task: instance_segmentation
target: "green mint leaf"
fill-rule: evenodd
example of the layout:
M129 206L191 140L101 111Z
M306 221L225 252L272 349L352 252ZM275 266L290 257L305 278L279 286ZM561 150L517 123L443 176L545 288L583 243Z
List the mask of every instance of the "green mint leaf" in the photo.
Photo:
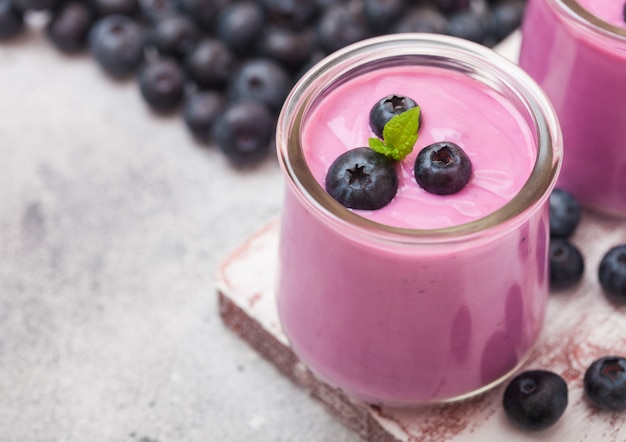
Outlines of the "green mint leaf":
M396 161L401 161L412 152L413 148L418 137L420 107L418 106L393 117L383 128L383 140L376 138L369 138L369 146L375 151L391 158Z

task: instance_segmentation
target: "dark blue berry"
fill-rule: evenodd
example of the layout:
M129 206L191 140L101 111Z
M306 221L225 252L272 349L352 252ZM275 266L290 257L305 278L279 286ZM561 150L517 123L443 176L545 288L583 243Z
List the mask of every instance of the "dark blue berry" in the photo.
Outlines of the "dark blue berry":
M549 199L550 213L550 236L553 238L567 238L571 236L579 224L581 217L581 209L579 203L573 195L562 189L557 188L552 191Z
M626 302L626 244L612 247L603 257L600 262L598 274L600 283L606 295L613 300L622 303Z
M140 70L138 77L139 85L141 93L144 99L153 110L160 113L168 113L176 110L183 98L184 88L184 74L182 69L175 61L166 59L161 59L149 62Z
M525 0L508 0L500 3L496 3L491 9L491 13L489 14L488 29L488 34L497 42L503 39L509 35L520 26L526 4Z
M223 111L225 101L223 97L220 93L213 91L196 91L188 96L185 102L183 114L185 124L194 136L200 141L204 142L209 141L211 134L214 122Z
M71 1L61 5L58 9L54 11L52 16L46 27L47 34L51 42L60 50L66 53L74 53L80 51L85 47L88 34L93 21L93 16L90 10L83 2L75 1Z
M325 10L323 14L317 22L316 30L317 36L317 41L320 48L328 53L333 52L346 46L369 37L371 33L368 27L364 16L358 12L354 12L349 9L347 5L341 4L337 4Z
M101 17L113 15L124 15L130 17L134 17L138 11L138 0L88 0L88 1L97 17Z
M236 60L235 56L232 53L220 40L215 38L205 38L196 44L194 48L186 57L185 64L187 72L191 80L201 88L210 88L219 90L224 89L232 75Z
M405 0L365 0L363 5L365 17L366 17L369 27L377 33L385 33L402 15L406 13L407 8Z
M3 41L11 39L19 35L24 28L23 13L14 4L12 0L0 0L0 41Z
M291 72L296 72L304 66L311 58L315 48L315 44L314 35L311 29L307 28L298 31L276 26L270 26L265 28L258 45L257 50L259 55L270 58L277 61Z
M618 356L605 356L594 361L588 368L585 373L583 383L587 399L599 408L612 411L621 411L626 410L626 358Z
M562 377L552 372L543 370L529 370L518 375L510 381L503 394L503 407L507 416L511 422L524 429L535 431L543 430L555 424L563 414L568 404L568 386Z
M45 11L54 9L62 0L13 0L13 5L19 10L23 12L34 11Z
M142 62L145 39L143 30L133 19L120 15L112 15L98 20L92 27L88 36L89 48L98 63L104 71L115 77L126 77L134 73Z
M366 210L375 210L386 206L394 197L397 192L398 184L398 178L394 161L378 153L367 147L359 147L350 150L341 155L333 162L326 175L325 184L326 191L336 200L348 208Z
M445 141L432 144L422 149L415 160L414 173L417 183L428 192L441 195L456 193L465 187L471 178L472 174L472 163L462 148L454 143Z
M421 32L441 34L445 33L447 24L446 17L435 9L423 7L417 7L411 9L408 14L404 15L394 26L392 31L396 33L417 32Z
M236 165L243 165L255 163L266 156L268 152L272 136L275 132L275 119L272 113L266 106L259 102L250 100L241 100L239 101L231 101L224 112L217 119L213 125L213 138L223 153Z
M213 33L215 24L218 15L221 10L228 5L234 2L236 0L179 0L181 10L196 21L199 26L205 31Z
M140 15L148 24L157 24L161 19L178 12L178 4L177 0L138 0L138 7Z
M412 98L399 95L391 94L379 100L371 109L369 115L369 123L370 127L377 137L382 139L384 126L395 116L417 106L417 104ZM421 112L420 114L420 124L421 122Z
M216 26L216 35L230 50L239 55L248 55L252 53L256 43L263 29L265 21L265 16L263 11L257 2L249 1L240 1L224 8L220 13L217 19Z
M293 29L300 29L313 21L317 16L319 9L318 4L316 0L260 0L266 11L268 21L272 24Z
M193 49L200 38L200 33L196 25L188 16L181 14L170 14L160 20L154 25L149 33L148 39L150 44L154 45L160 54L167 57L173 57L178 59L182 59Z
M279 110L289 92L292 82L288 73L281 65L274 61L266 58L249 59L241 65L233 75L232 79L229 85L228 95L230 99L253 99L261 102L274 111Z
M456 11L468 9L470 6L470 0L435 0L434 2L437 8L444 13L448 14Z
M446 28L446 33L450 35L479 43L482 43L486 36L486 27L483 18L472 10L468 9L457 12L448 17L448 20Z
M567 240L562 238L551 238L549 246L549 262L550 288L554 290L559 290L571 287L579 282L582 278L584 270L584 260L582 255L578 248Z

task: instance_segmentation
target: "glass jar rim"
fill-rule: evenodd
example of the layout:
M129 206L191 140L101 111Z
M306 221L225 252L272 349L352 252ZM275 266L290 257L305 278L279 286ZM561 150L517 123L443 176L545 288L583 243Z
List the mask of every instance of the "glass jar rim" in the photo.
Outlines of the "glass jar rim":
M611 38L617 39L621 41L626 40L626 29L614 25L603 20L590 12L579 4L578 0L557 0L562 4L568 8L568 12L580 23L589 29L593 30Z
M542 204L555 184L560 168L562 156L562 145L560 127L552 105L539 87L521 68L494 51L477 43L451 36L423 33L403 33L369 38L340 49L319 62L300 78L288 96L279 116L277 127L277 146L280 164L292 188L314 211L335 226L349 226L368 236L376 236L382 240L399 241L451 241L506 224L524 212ZM331 86L327 83L332 76L346 76L371 63L423 56L448 62L461 70L465 69L469 72L479 69L502 82L521 100L535 126L531 127L538 146L534 165L529 177L519 192L505 205L484 217L458 225L433 229L419 229L390 226L376 222L361 216L346 208L331 197L316 180L308 167L301 148L300 127L309 107Z

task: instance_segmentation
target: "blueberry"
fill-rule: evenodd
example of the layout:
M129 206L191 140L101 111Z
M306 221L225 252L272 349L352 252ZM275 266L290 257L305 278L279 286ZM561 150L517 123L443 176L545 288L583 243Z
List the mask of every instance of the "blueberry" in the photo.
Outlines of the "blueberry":
M225 110L213 124L212 136L216 143L224 154L236 165L243 165L255 163L266 156L268 152L272 136L275 132L275 119L272 113L266 106L259 102L251 100L230 101Z
M311 58L314 52L315 46L314 36L312 31L309 27L298 31L276 26L269 26L264 29L257 48L259 55L270 58L277 61L291 72L296 72L304 66Z
M554 290L559 290L571 287L581 280L584 272L584 262L582 254L577 247L566 239L560 238L551 238L549 246L549 260L550 288Z
M543 370L529 370L518 375L510 381L503 394L503 408L510 421L524 429L536 431L543 430L555 424L563 414L568 404L568 386L562 377L552 372Z
M148 63L141 68L138 77L140 91L144 99L153 110L160 113L168 113L174 111L182 101L184 90L184 74L182 69L175 61L166 59L159 59Z
M437 8L445 14L448 14L456 11L468 9L470 6L470 0L435 0L434 2Z
M249 1L240 1L224 8L220 13L217 19L216 26L216 35L230 50L239 55L248 55L252 53L255 45L254 44L258 39L263 29L265 20L264 12L257 2Z
M579 224L581 216L581 209L579 204L575 197L570 193L562 189L556 188L551 193L549 201L550 211L550 236L556 238L566 238L571 236Z
M215 22L218 15L221 10L228 5L234 2L236 0L179 0L181 10L194 19L199 26L204 30L212 33L214 30Z
M626 244L622 244L611 248L603 257L600 262L598 274L600 283L606 295L613 300L622 303L626 302Z
M269 23L276 25L293 29L300 29L304 26L311 23L317 16L319 10L317 0L261 0L261 3L265 9Z
M60 50L66 53L73 53L81 51L85 47L88 34L93 21L93 17L91 11L84 3L77 1L70 1L63 4L55 11L46 26L47 35L52 43Z
M9 40L19 35L24 28L23 13L14 4L12 0L0 0L0 41Z
M442 34L445 32L447 24L446 18L439 12L431 8L421 7L413 8L394 25L392 31L396 33L415 32L422 32Z
M177 0L138 0L138 9L141 17L149 24L155 25L162 19L170 15L178 13L178 4Z
M507 0L500 3L497 3L492 7L488 27L488 33L496 41L500 41L509 35L520 26L524 11L526 2L523 0Z
M363 5L365 17L366 17L369 27L377 33L384 33L406 12L407 8L405 0L365 0Z
M89 48L96 60L103 70L114 77L127 77L135 72L143 60L143 52L145 40L142 28L131 18L120 15L113 15L99 19L93 24L88 37Z
M456 12L450 16L448 18L446 33L450 35L479 43L482 43L486 36L486 27L481 16L470 9Z
M328 193L336 200L348 208L366 210L376 210L385 206L394 198L398 188L398 178L394 161L378 153L367 147L358 147L342 154L333 162L326 175L325 186Z
M180 59L184 58L194 47L200 38L200 33L194 22L188 16L180 14L171 14L158 21L152 28L148 37L149 43L155 46L159 53L164 56Z
M404 96L391 94L381 99L371 108L369 116L369 124L371 129L378 137L382 139L384 126L395 116L417 106L417 104L412 98ZM420 125L421 123L421 111L420 113Z
M606 410L615 411L621 411L626 410L626 358L618 356L606 356L596 360L587 368L583 380L584 390L589 401L598 407Z
M138 11L138 0L87 0L98 17L101 17L113 15L124 15L130 17L134 17Z
M60 2L60 0L13 0L13 6L22 12L35 11L45 11L54 9Z
M223 97L220 93L213 91L196 91L188 96L185 102L183 114L185 124L194 136L199 140L205 142L209 140L214 122L223 110L225 101Z
M187 56L185 60L185 64L187 72L192 81L202 88L209 88L221 90L225 88L232 73L235 65L236 59L232 53L219 39L213 38L205 38L199 42Z
M316 31L318 44L322 49L328 53L333 52L355 42L365 39L371 35L364 16L358 12L353 12L347 5L341 4L337 4L325 10L323 14L317 22Z
M428 192L441 195L445 195L455 193L464 188L469 181L472 175L472 164L465 152L459 146L454 143L445 141L432 144L422 149L419 153L415 161L414 173L417 183Z
M268 106L271 110L276 111L281 107L291 87L291 78L285 69L279 63L267 58L256 58L245 61L234 74L229 85L228 95L230 99L250 99L257 100Z

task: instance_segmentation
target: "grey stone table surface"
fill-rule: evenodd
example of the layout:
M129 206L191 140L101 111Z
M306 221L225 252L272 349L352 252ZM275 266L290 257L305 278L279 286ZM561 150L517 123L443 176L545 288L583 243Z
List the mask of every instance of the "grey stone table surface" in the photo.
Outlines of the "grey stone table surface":
M36 28L22 38L0 46L0 442L49 442L296 441L357 441L357 437L339 424L320 405L302 393L220 322L214 283L214 268L239 244L280 211L283 183L274 155L254 169L235 170L217 149L199 145L189 136L179 117L159 118L144 106L134 82L115 82L106 77L88 56L66 57L55 51Z

